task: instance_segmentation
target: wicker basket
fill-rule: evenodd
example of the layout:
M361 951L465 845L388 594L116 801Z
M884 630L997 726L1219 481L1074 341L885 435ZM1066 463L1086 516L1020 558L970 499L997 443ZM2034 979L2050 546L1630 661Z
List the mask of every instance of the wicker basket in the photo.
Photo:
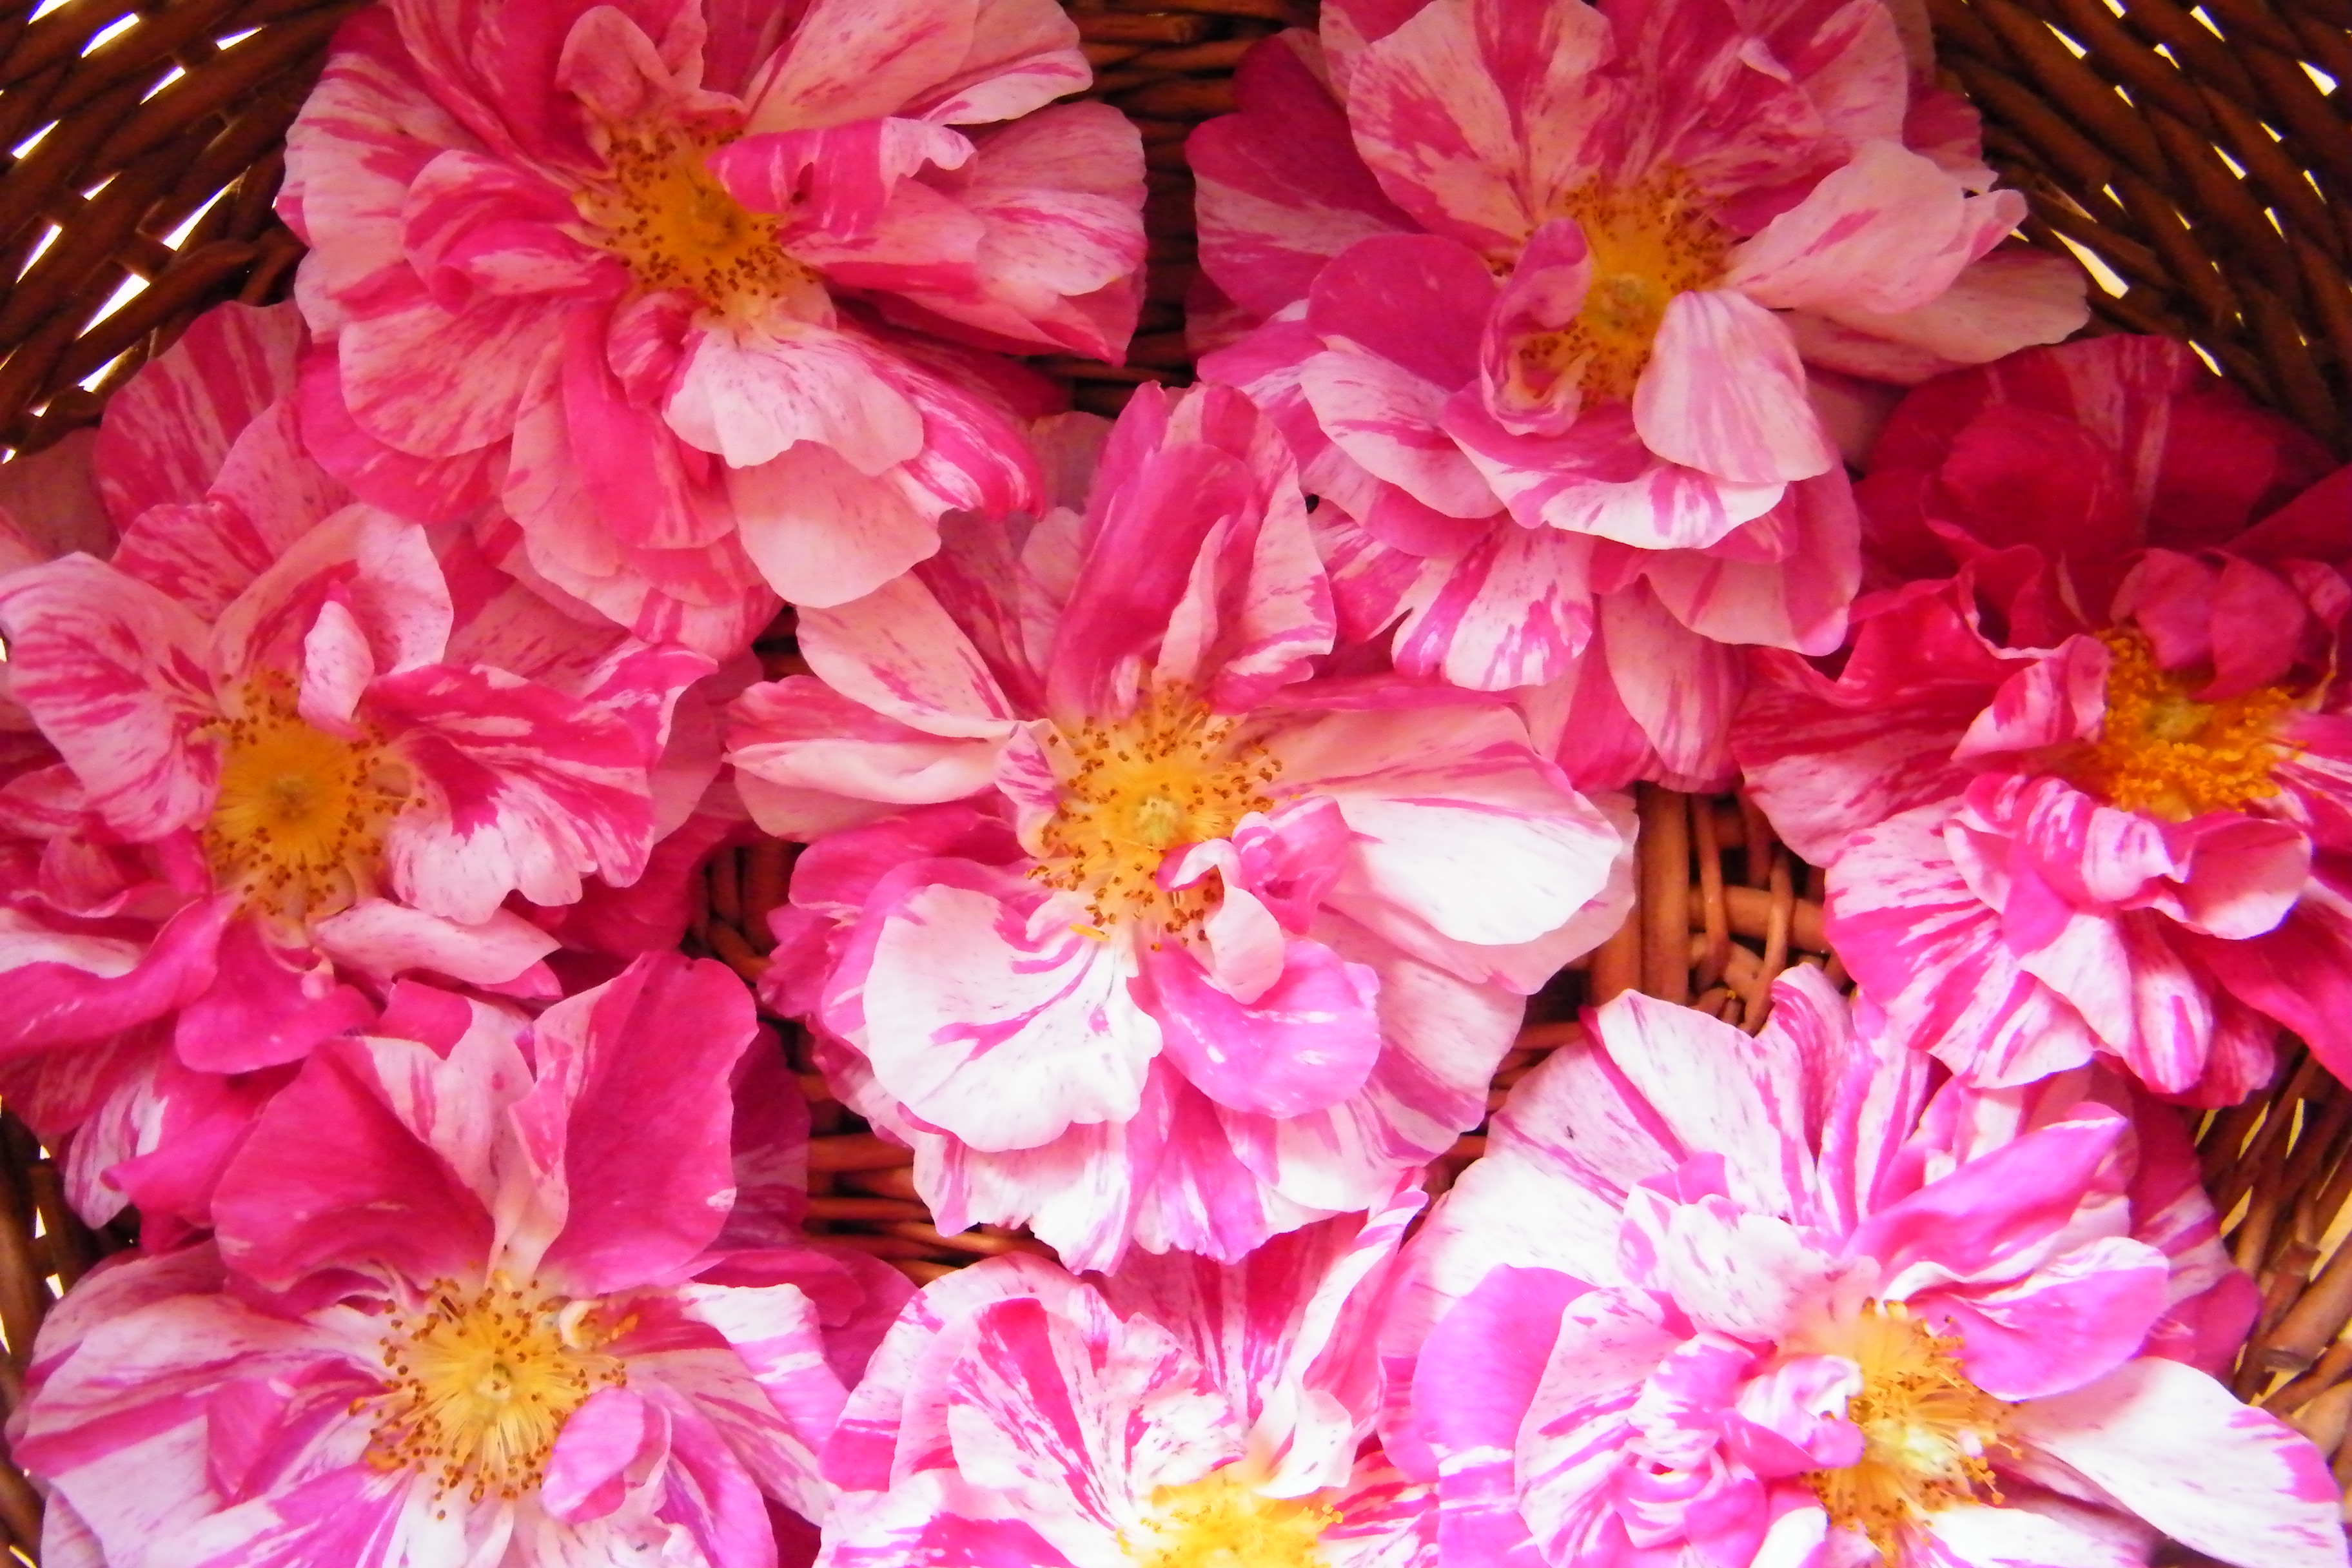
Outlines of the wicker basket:
M2031 197L2030 238L2086 264L2101 324L2187 337L2227 374L2344 452L2352 437L2352 0L1930 0L1942 65L1984 113L1990 160ZM0 446L33 451L98 418L108 393L215 302L280 299L301 247L272 214L285 132L352 0L51 0L41 15L15 0L0 22L0 260L17 280L0 301ZM2267 1093L2204 1121L2199 1145L2235 1258L2260 1281L2264 1306L2235 1385L2310 1435L2352 1484L2352 1094L2297 1051ZM1634 987L1760 1028L1771 977L1795 962L1839 967L1823 944L1819 873L1797 862L1749 805L1643 789L1638 907L1618 934L1533 999L1526 1029L1498 1071L1490 1106L1548 1050L1575 1035L1578 1008ZM1078 406L1113 414L1137 383L1189 377L1181 305L1197 274L1184 137L1194 123L1232 109L1232 68L1259 37L1314 20L1308 0L1074 0L1097 97L1123 110L1141 131L1150 171L1150 273L1141 327L1124 368L1057 358L1038 363L1072 382ZM810 1224L926 1280L981 1256L1040 1245L993 1226L941 1236L915 1193L907 1152L874 1135L835 1104L791 1030L787 1045L817 1106ZM0 1119L0 1402L13 1402L42 1312L121 1236L91 1233L67 1211L57 1173L20 1125ZM793 847L772 841L720 853L706 867L689 945L756 979L771 945L765 914L783 900ZM37 1561L40 1503L20 1473L0 1462L0 1543ZM1484 1148L1473 1132L1432 1170L1438 1187ZM795 660L787 635L761 647L772 676Z

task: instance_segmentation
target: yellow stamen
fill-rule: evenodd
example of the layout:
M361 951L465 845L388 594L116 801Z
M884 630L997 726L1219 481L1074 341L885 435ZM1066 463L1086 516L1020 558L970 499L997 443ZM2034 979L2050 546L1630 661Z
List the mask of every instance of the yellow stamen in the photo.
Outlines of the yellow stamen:
M680 289L710 309L732 317L763 315L780 306L794 316L814 317L823 310L824 293L816 273L789 254L778 240L780 219L745 210L709 170L704 160L732 137L651 122L605 131L606 175L574 198L604 247L627 264L644 289Z
M296 921L330 915L372 892L380 863L383 832L407 795L405 768L372 736L352 742L314 728L299 717L293 694L282 679L263 678L247 686L233 712L213 730L224 742L215 805L203 833L206 854L218 883L241 893L250 910Z
M1861 1429L1866 1445L1860 1461L1845 1468L1809 1472L1805 1478L1835 1526L1862 1532L1890 1565L1904 1563L1903 1538L1935 1511L1966 1501L2002 1502L1987 1454L2009 1445L2003 1432L2008 1406L1975 1386L1963 1373L1957 1354L1962 1342L1956 1337L1937 1334L1898 1304L1866 1304L1834 1351L1857 1363L1864 1386L1848 1401L1847 1418Z
M368 1456L380 1468L415 1468L434 1476L437 1495L462 1491L472 1502L494 1496L512 1500L539 1486L564 1421L597 1389L626 1383L625 1366L598 1348L608 1340L593 1309L493 1275L488 1287L469 1296L447 1280L436 1282L418 1313L394 1315L383 1342L388 1387L370 1401L380 1405Z
M2235 810L2279 793L2272 773L2293 751L2279 736L2280 720L2297 704L2294 694L2283 687L2267 687L2218 702L2201 702L2189 695L2189 683L2158 668L2147 639L2137 631L2118 627L2102 635L2111 655L2102 731L2074 776L2083 787L2116 806L2180 821L2215 810Z
M1319 1543L1322 1533L1341 1519L1337 1510L1317 1501L1266 1497L1234 1479L1229 1466L1196 1482L1155 1489L1150 1521L1132 1532L1121 1532L1120 1544L1137 1568L1326 1568Z
M1226 837L1249 812L1271 810L1274 802L1265 792L1278 774L1273 760L1244 736L1240 720L1213 715L1184 690L1155 692L1132 716L1056 731L1052 746L1063 792L1058 811L1044 829L1045 855L1033 875L1055 888L1086 894L1096 929L1106 931L1119 921L1155 916L1166 930L1181 931L1206 915L1211 893L1200 886L1170 894L1154 881L1167 850Z
M1591 402L1628 401L1648 360L1669 302L1680 293L1710 288L1721 278L1734 237L1712 217L1695 188L1683 176L1670 171L1622 187L1585 186L1559 199L1559 215L1577 220L1590 252L1592 274L1585 301L1575 321L1559 330L1531 334L1522 342L1513 373L1538 394L1559 377L1573 378Z

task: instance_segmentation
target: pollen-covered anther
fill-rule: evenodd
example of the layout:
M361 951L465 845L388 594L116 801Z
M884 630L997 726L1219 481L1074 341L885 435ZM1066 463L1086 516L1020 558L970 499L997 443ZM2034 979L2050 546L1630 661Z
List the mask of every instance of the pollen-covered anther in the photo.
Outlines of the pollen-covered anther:
M383 1342L386 1388L367 1402L378 1409L368 1458L381 1468L412 1468L431 1477L437 1495L462 1494L470 1501L517 1499L539 1487L565 1420L598 1389L626 1384L624 1363L599 1349L608 1339L591 1303L571 1302L495 1274L482 1289L468 1294L448 1280L436 1281L418 1310L394 1315Z
M1143 1524L1121 1532L1118 1542L1137 1568L1325 1568L1320 1539L1342 1519L1338 1510L1318 1500L1266 1497L1236 1478L1229 1465L1193 1483L1157 1489L1151 1496L1151 1513Z
M1591 266L1588 293L1576 319L1559 330L1531 333L1519 342L1517 374L1539 384L1565 375L1578 381L1586 398L1598 403L1631 399L1671 300L1678 294L1712 288L1723 275L1734 236L1711 216L1696 190L1684 176L1671 171L1623 186L1586 185L1559 199L1556 216L1575 219L1583 234Z
M266 677L247 684L231 711L211 728L222 743L215 805L202 834L207 859L220 886L239 892L254 912L298 921L331 914L372 893L381 861L383 831L409 797L407 770L372 733L350 740L316 728L300 717L294 695L283 679Z
M1275 760L1246 737L1243 720L1213 714L1184 689L1157 691L1127 717L1057 730L1051 746L1062 786L1059 808L1043 830L1045 854L1034 875L1052 887L1086 895L1097 927L1153 917L1165 931L1181 932L1202 920L1213 903L1213 889L1199 886L1169 892L1157 884L1160 864L1170 850L1229 836L1245 815L1273 809L1268 789L1279 775Z
M2267 687L2219 701L2201 701L2189 695L2190 682L2160 668L2146 637L2135 630L2116 627L2102 635L2111 657L2101 732L2074 773L2077 783L2116 807L2183 821L2211 811L2240 809L2280 792L2273 773L2293 752L2279 731L2282 721L2298 704L2295 695L2284 687Z
M780 219L750 212L736 201L707 166L708 156L731 138L658 121L605 131L606 174L577 196L576 203L604 247L627 265L643 289L684 291L709 309L730 316L757 315L780 306L792 314L807 315L822 308L824 291L815 272L792 256L779 241Z
M1906 1563L1906 1539L1935 1512L1965 1502L2002 1503L1989 1455L2012 1447L2005 1434L2008 1406L1969 1381L1958 1359L1960 1339L1937 1333L1898 1304L1869 1303L1835 1350L1857 1364L1864 1386L1849 1399L1846 1415L1864 1436L1864 1456L1849 1468L1809 1472L1805 1478L1836 1527L1861 1532L1871 1541L1890 1568Z

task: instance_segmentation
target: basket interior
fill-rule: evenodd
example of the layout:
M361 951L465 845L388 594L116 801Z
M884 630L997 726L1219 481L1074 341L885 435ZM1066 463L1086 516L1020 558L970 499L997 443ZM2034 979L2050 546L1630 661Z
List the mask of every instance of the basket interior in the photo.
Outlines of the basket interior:
M1989 158L2032 202L2027 238L2085 266L2099 327L2186 337L2231 378L2343 452L2352 451L2352 0L1929 0L1942 69L1983 111ZM321 67L331 34L359 0L66 0L10 8L0 27L0 260L14 281L0 302L0 447L33 452L98 419L108 394L214 303L284 298L301 247L273 214L286 129ZM2200 1148L2233 1253L2263 1286L2263 1314L2237 1373L2237 1391L2284 1415L2333 1458L2339 1483L2352 1481L2352 1339L2339 1339L2352 1310L2352 1094L2297 1051L2268 1095L2202 1120ZM1843 978L1823 941L1819 880L1741 800L1695 798L1643 786L1638 910L1616 936L1539 994L1488 1103L1575 1030L1578 1008L1634 987L1760 1028L1771 977L1791 963L1816 962ZM1138 383L1190 379L1182 306L1198 278L1184 140L1193 124L1233 109L1232 69L1259 38L1315 19L1304 0L1083 0L1070 6L1097 78L1089 94L1121 109L1141 132L1149 172L1147 304L1126 365L1043 358L1083 409L1114 414ZM919 1281L982 1256L1039 1245L992 1226L943 1237L915 1194L907 1152L875 1136L830 1099L802 1039L786 1028L786 1047L817 1105L811 1228L888 1259ZM42 1311L124 1233L92 1234L66 1210L57 1171L12 1119L0 1127L0 1403L12 1402ZM689 946L756 978L772 946L765 914L783 900L793 847L772 841L723 850L707 866ZM0 1530L21 1558L37 1552L39 1500L18 1472L0 1463ZM772 676L794 668L788 620L760 650ZM1431 1172L1440 1188L1484 1146L1474 1131Z

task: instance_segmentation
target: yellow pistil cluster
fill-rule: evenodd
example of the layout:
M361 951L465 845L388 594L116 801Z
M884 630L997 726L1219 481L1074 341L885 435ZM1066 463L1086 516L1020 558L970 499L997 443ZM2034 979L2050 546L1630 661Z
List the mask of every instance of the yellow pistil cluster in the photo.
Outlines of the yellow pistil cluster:
M575 198L583 216L598 229L600 244L625 263L645 290L677 289L732 318L823 300L817 274L790 255L779 242L777 217L751 213L733 198L705 164L709 154L732 138L665 123L609 129L605 136L606 176Z
M1265 790L1278 775L1277 766L1262 748L1245 740L1238 719L1215 716L1181 689L1156 692L1128 718L1057 731L1055 762L1063 784L1059 809L1044 829L1045 855L1032 874L1053 888L1086 894L1098 932L1119 921L1155 914L1164 930L1181 932L1208 913L1210 895L1199 887L1170 893L1154 881L1167 850L1228 836L1244 815L1273 808Z
M1155 1489L1151 1500L1153 1514L1147 1525L1120 1535L1120 1544L1137 1568L1325 1568L1318 1544L1323 1532L1340 1521L1339 1511L1318 1501L1269 1498L1235 1479L1229 1466L1196 1482Z
M383 830L407 800L407 769L372 735L353 742L317 729L299 716L294 692L282 679L266 676L247 685L231 712L211 728L223 743L216 803L202 834L207 858L218 884L239 892L251 910L296 921L331 914L371 892L380 862Z
M518 1498L539 1486L563 1424L597 1389L626 1383L625 1366L598 1348L607 1340L588 1303L569 1302L494 1275L486 1288L469 1296L449 1281L437 1281L419 1313L394 1315L383 1344L387 1389L368 1401L379 1409L368 1456L380 1468L413 1468L434 1476L437 1494L463 1493L469 1500Z
M2102 635L2111 655L2103 728L2074 775L2084 788L2118 807L2181 821L2215 810L2237 809L2279 793L2272 773L2292 750L2278 735L2279 721L2295 704L2294 695L2282 687L2267 687L2215 703L2191 698L2188 683L2158 668L2147 640L2138 632L2118 627Z
M1865 1450L1857 1464L1840 1469L1811 1472L1805 1477L1834 1526L1864 1533L1889 1564L1901 1564L1903 1536L1933 1512L1966 1501L2002 1502L1986 1454L2009 1445L2003 1430L2008 1407L1968 1381L1957 1358L1960 1340L1935 1332L1898 1304L1868 1303L1838 1350L1858 1364L1864 1386L1850 1399L1846 1415L1865 1436Z
M1649 357L1668 305L1677 294L1712 287L1721 277L1734 237L1710 216L1696 189L1682 175L1670 171L1623 187L1588 185L1559 197L1557 215L1575 219L1582 231L1592 264L1589 291L1577 318L1563 329L1532 334L1520 344L1521 360L1551 376L1568 376L1579 382L1587 399L1596 402L1629 400Z

